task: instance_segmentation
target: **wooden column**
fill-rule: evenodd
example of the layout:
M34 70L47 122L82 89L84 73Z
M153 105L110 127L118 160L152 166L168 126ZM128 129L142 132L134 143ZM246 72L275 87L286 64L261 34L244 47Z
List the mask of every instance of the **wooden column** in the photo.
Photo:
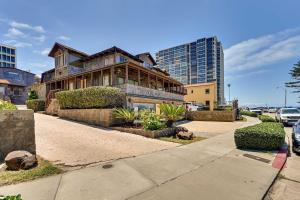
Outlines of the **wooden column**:
M75 85L74 89L77 89L77 77L75 75L75 82L74 87Z
M155 78L155 89L158 89L158 79L156 75Z
M57 82L55 80L55 91L57 88Z
M147 79L148 83L148 88L150 88L150 74L148 72L148 81Z
M93 86L94 86L93 77L93 72L91 72L91 80L90 85Z
M125 69L125 84L129 83L128 82L128 64L126 64Z
M80 88L83 89L84 88L83 85L84 87L83 80L83 76L81 76L80 84Z
M140 86L141 85L140 74L140 69L138 69L138 85Z
M113 86L114 84L114 67L112 66L110 70L110 78L111 76L110 81L110 85Z
M164 80L163 78L162 80L162 87L163 91L165 91Z
M103 86L103 70L101 70L100 75L99 85Z

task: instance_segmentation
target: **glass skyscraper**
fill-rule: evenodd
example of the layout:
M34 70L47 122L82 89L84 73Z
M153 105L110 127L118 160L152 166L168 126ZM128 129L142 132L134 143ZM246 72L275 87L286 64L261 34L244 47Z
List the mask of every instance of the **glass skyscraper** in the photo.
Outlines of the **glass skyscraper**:
M161 69L164 69L170 73L170 76L183 83L184 84L191 84L204 83L209 82L216 81L217 85L217 94L218 104L221 105L225 103L224 96L224 57L222 45L220 41L218 41L217 37L212 37L208 38L203 38L193 42L177 46L163 50L159 51L156 55L156 59L157 63Z
M16 66L16 49L17 48L6 45L1 45L0 43L0 67L10 67L15 68Z

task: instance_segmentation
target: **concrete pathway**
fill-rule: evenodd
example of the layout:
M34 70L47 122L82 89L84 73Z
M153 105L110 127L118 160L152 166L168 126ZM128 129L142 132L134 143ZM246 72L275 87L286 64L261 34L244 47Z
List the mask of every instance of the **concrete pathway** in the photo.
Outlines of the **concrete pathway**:
M169 199L173 200L180 199L228 199L232 200L237 199L261 199L268 189L275 177L279 169L272 167L272 162L275 157L273 153L264 153L240 151L235 148L232 131L203 141L187 145L169 149L132 158L123 159L109 163L111 165L102 165L87 167L83 169L71 171L64 174L15 185L0 187L0 194L14 194L21 193L24 200L80 200L84 199L91 200L101 199L105 200L118 199L143 200ZM254 155L266 159L264 162L244 156L244 154ZM247 126L258 122L255 118L248 121Z
M123 158L135 156L162 150L178 146L178 144L147 138L140 136L122 132L112 130L99 127L95 127L80 123L61 119L57 117L35 113L35 122L36 140L37 154L48 160L52 161L56 164L62 164L68 166L82 166L94 163L113 160Z
M292 200L296 200L300 199L300 155L295 154L291 150L291 155L292 156L288 157L287 162L285 168L281 171L280 175L274 184L269 192L268 196L264 199L267 200L280 200L285 199ZM286 127L285 129L288 136L290 140L290 144L292 144L291 138L292 128L290 127Z

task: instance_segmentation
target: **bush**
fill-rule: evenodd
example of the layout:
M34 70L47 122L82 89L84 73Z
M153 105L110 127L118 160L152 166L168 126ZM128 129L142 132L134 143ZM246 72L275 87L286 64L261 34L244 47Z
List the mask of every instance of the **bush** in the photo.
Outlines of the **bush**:
M277 121L273 118L267 115L261 115L257 117L263 122L275 122Z
M45 111L45 101L40 99L33 99L31 100L27 100L26 103L28 109L31 109L35 111L33 112L41 111Z
M16 110L17 108L15 105L6 101L0 100L0 110Z
M153 112L154 111L147 110L145 110L141 112L142 124L144 128L144 129L149 130L157 130L161 129L163 125L160 120L160 116Z
M279 148L284 144L285 140L285 134L283 126L279 123L270 122L268 123L263 123L243 128L239 129L236 130L234 135L235 143L238 148L247 149L268 150L275 150Z
M257 117L258 115L259 114L249 111L243 110L239 112L241 113L239 114L248 116L253 117Z
M22 200L21 195L19 194L15 196L1 196L0 194L0 200Z
M133 125L133 123L136 118L135 112L132 110L127 109L123 108L116 108L115 110L114 108L113 114L115 118L124 120L127 125Z
M60 106L60 108L65 109L78 109L101 108L107 108L122 107L124 103L125 98L125 94L121 92L118 88L110 87L96 86L98 87L91 87L83 89L79 89L66 91L63 91L56 93L56 97L59 102Z
M174 121L177 121L185 112L185 108L182 106L177 106L173 104L162 104L160 105L160 109L162 113L162 114L167 120L167 125L168 127L172 127Z
M36 91L31 90L29 93L28 100L37 99L38 99L38 95L37 95Z

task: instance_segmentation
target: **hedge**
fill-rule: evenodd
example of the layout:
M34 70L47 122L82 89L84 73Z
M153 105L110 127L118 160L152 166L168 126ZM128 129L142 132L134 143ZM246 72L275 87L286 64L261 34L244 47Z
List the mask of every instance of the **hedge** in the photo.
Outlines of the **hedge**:
M285 132L282 124L280 123L269 122L267 123L263 123L243 128L239 129L236 130L234 134L234 138L237 148L245 149L266 150L275 150L279 148L284 144L285 140Z
M56 98L59 102L61 110L62 109L79 109L100 108L107 108L122 107L124 104L125 98L125 94L123 93L117 88L112 87L96 86L97 87L92 87L81 89L63 91L56 93Z
M41 111L45 111L45 101L41 99L33 99L31 100L27 100L26 103L28 109L31 109L35 111L33 112Z
M261 115L257 117L263 122L275 122L277 121L273 118L267 115Z
M256 117L259 115L257 113L249 111L242 110L240 113L242 115L244 115L252 117Z
M0 99L0 110L17 110L17 107L13 104L9 102L5 101L4 101Z

